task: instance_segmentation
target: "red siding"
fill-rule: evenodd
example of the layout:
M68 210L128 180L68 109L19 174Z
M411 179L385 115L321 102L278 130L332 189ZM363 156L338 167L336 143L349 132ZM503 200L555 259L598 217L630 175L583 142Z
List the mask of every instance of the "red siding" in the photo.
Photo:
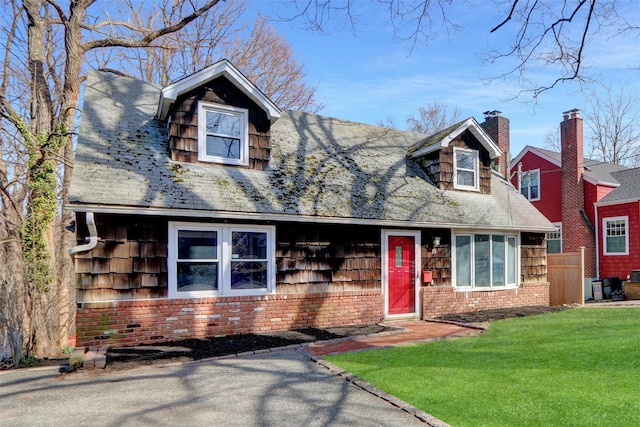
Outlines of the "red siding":
M640 202L633 202L608 206L602 206L598 208L598 228L600 272L600 277L618 277L625 280L632 270L640 269ZM604 233L602 222L604 218L615 217L619 216L629 216L629 222L628 226L629 232L629 255L604 255L603 237Z
M585 191L585 210L590 221L595 227L595 212L594 203L600 200L614 189L613 187L604 186L600 185L594 185L585 181L584 189Z
M561 172L561 168L547 160L531 152L527 152L523 157L519 163L522 163L522 171L540 169L540 200L531 202L550 222L562 222ZM512 179L512 183L517 189L518 185L518 176L516 172ZM512 173L518 170L517 163L512 169Z

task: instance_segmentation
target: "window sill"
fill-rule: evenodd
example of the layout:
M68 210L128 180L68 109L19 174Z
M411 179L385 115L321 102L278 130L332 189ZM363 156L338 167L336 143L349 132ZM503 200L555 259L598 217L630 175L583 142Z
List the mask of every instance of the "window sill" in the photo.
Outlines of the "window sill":
M458 287L454 286L454 291L463 293L464 292L487 292L500 291L517 289L520 287L517 285L508 285L510 286L496 287Z

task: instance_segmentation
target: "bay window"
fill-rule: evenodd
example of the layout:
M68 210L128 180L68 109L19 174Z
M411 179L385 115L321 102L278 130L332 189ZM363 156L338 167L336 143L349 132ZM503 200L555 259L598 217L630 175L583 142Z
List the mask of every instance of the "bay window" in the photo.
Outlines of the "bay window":
M517 239L514 235L487 233L475 233L473 234L455 234L453 255L454 259L454 283L457 288L469 288L486 289L512 287L517 286L518 268L519 270Z
M171 222L169 225L168 254L169 296L173 298L202 297L223 295L256 295L273 293L275 289L275 228L271 226L256 226L204 224Z

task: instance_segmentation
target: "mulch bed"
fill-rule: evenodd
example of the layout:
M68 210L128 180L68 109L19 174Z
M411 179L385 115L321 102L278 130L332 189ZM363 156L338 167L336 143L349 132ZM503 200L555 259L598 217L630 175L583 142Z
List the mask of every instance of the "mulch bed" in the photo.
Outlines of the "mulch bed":
M260 334L233 335L206 339L189 339L153 344L146 344L133 347L108 348L106 371L115 371L134 368L139 366L163 363L190 361L299 344L303 343L379 333L398 329L391 326L375 324L371 325L328 328L308 328ZM495 320L539 314L564 310L570 307L554 307L532 306L524 307L488 310L442 316L435 319L466 324L480 324ZM39 360L33 366L69 362L64 360Z

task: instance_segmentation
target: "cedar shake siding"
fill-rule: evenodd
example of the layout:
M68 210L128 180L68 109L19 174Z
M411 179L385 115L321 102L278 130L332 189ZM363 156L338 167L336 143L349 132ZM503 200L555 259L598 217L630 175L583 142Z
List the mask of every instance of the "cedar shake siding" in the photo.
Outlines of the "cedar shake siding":
M198 101L202 101L243 108L249 110L249 169L264 170L268 167L270 158L270 123L265 112L224 77L220 77L178 98L169 114L168 122L169 146L172 160L177 161L194 163L198 162Z
M170 218L97 214L96 224L101 240L94 250L76 256L78 299L77 341L81 345L129 345L226 334L250 333L306 327L324 327L375 323L384 319L384 300L381 272L381 227L369 226L317 224L311 227L303 223L276 223L276 293L262 296L225 296L202 298L168 299L167 252L168 221L184 221L184 218ZM421 284L422 318L493 308L548 304L544 234L523 233L521 249L521 282L519 288L485 291L457 292L451 282L451 234L449 229L422 229L421 270L432 270L433 284ZM87 232L82 215L78 215L78 243L83 242ZM441 237L440 245L433 247L433 237Z
M479 158L480 162L479 171L479 188L481 194L491 194L491 160L486 150L479 144L477 140L469 131L465 131L457 138L450 142L448 147L424 155L414 159L435 185L442 190L454 190L454 170L453 147L467 148L479 151Z

